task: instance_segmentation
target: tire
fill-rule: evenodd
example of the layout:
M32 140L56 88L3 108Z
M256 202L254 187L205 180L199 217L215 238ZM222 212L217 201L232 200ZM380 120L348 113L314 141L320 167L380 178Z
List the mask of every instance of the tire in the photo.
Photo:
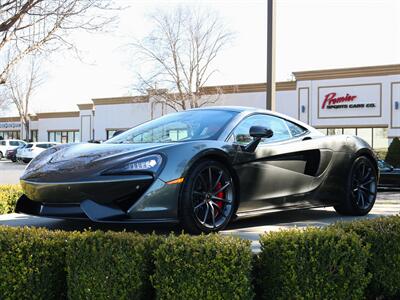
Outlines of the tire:
M195 234L216 232L225 228L231 219L236 207L236 195L233 177L229 169L219 162L211 160L205 160L199 162L193 166L185 180L180 198L180 220L184 230L189 233Z
M355 159L351 167L347 181L346 194L345 201L341 204L333 207L340 215L361 216L368 214L371 209L372 209L376 199L377 191L377 171L371 160L364 156L361 156Z
M3 156L3 154L0 150L0 160L2 160Z

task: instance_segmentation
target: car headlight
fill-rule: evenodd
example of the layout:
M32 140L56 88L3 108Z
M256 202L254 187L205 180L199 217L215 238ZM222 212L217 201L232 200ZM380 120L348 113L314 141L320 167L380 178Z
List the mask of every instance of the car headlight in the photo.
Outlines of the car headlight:
M107 170L102 174L109 175L128 174L143 171L156 173L159 169L162 163L162 156L157 154L152 154L154 155L145 156L131 161L121 166Z

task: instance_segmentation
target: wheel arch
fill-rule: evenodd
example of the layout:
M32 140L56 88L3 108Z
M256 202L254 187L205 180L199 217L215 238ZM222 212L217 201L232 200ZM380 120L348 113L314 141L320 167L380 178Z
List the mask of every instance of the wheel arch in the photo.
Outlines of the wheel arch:
M377 161L377 158L375 154L371 149L366 148L362 148L358 150L354 155L353 161L357 158L361 156L363 156L370 160L373 165L378 176L379 176L379 169Z
M183 177L186 178L195 165L202 161L207 160L213 160L223 164L225 166L226 166L232 175L234 182L235 191L236 195L235 196L237 204L234 211L235 214L240 203L240 183L239 178L235 170L232 165L232 158L225 152L221 150L217 149L208 149L199 153L194 157L191 160L188 164L183 174ZM179 196L178 207L180 208L181 204L181 197L183 189L183 185L181 185ZM179 217L180 210L179 208L178 213Z

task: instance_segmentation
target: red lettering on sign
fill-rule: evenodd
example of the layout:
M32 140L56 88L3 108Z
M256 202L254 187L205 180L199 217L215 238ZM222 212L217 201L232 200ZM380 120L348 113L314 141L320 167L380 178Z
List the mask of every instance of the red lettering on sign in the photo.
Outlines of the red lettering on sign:
M327 105L333 105L344 102L349 102L353 101L358 97L348 94L345 95L347 96L336 97L337 93L333 92L326 95L322 104L322 108L323 110L326 106Z

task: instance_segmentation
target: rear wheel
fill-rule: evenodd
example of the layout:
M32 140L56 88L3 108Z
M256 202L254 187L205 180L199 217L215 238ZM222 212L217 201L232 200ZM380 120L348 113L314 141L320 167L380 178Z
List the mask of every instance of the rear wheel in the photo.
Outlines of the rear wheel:
M215 232L224 229L229 222L233 214L235 207L235 191L233 178L229 170L222 164L216 161L202 161L196 165L189 173L185 181L181 198L181 221L183 226L186 231L194 234Z
M0 160L2 160L3 156L3 154L0 150Z
M349 174L347 185L346 197L345 202L334 207L337 212L344 215L350 215L357 216L366 215L372 208L375 202L377 191L377 172L374 166L370 160L364 156L360 156L354 161Z

